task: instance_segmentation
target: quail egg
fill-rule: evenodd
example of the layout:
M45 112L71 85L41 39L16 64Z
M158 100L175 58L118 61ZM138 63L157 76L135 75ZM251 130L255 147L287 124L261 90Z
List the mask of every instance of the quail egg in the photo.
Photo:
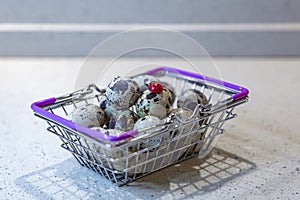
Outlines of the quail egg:
M132 151L133 147L131 146L128 147L125 146L121 147L103 148L102 152L104 153L104 160L107 164L105 165L120 172L126 172L126 169L130 177L136 173L141 173L143 169L143 165L136 166L139 164L146 161L146 155L144 154L136 154ZM118 136L123 133L122 132L122 131L114 129L110 129L104 130L101 128L97 128L94 130L98 130L106 134L111 135ZM132 168L130 169L127 168Z
M138 84L133 80L125 78L116 77L111 81L106 89L106 97L113 107L121 109L124 108L128 108L134 104L141 93L139 89Z
M137 116L133 111L129 110L118 110L110 119L109 124L109 128L111 129L115 129L119 130L124 131L132 130L134 126L134 125L138 118Z
M163 119L164 118L169 114L172 109L172 105L173 101L171 92L166 87L162 88L160 92L154 91L154 92L149 90L149 89L145 90L142 95L137 101L136 106L136 110L139 117L143 117L147 115L150 115L158 117L159 119Z
M173 104L176 98L176 94L175 90L173 86L167 82L163 82L165 81L161 82L161 84L164 86L162 87L166 87L170 92L172 97L172 104Z
M174 141L179 141L177 142L171 143L171 147L172 145L176 145L178 149L183 147L183 149L184 150L175 152L173 156L174 161L176 161L176 159L181 159L183 155L188 155L192 152L193 148L192 147L194 142L196 142L196 138L198 138L199 130L198 130L200 126L196 119L192 118L193 114L193 111L184 108L180 108L172 111L172 118L174 126L174 130L170 132L171 137L174 137ZM195 117L199 117L199 114L198 116Z
M100 127L105 124L108 120L108 118L104 111L99 106L92 104L88 104L77 107L74 111L73 111L69 117L70 120L74 122L83 126L85 126L89 128L96 127Z
M135 123L134 128L134 129L141 130L143 129L152 127L161 123L163 121L158 118L159 117L151 116L146 116L141 118ZM163 141L169 138L168 136L167 138L167 134L163 134L162 136L161 134L159 135L145 139L145 141L140 142L139 148L142 149L149 147L150 148L156 146L162 142Z
M114 112L115 114L118 109L112 106L112 104L108 101L106 96L102 95L100 96L99 97L99 103L100 107L104 110L108 117L111 117Z
M195 111L194 110L198 104L203 105L209 104L208 103L208 101L206 97L203 93L198 90L194 89L189 89L184 92L183 96L180 96L178 99L178 107L189 109L193 111Z

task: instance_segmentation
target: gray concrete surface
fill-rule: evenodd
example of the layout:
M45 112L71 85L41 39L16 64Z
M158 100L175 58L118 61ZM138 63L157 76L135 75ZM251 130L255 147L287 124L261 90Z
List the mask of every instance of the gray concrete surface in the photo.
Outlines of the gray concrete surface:
M223 79L246 86L250 89L250 102L235 111L240 115L225 126L227 132L220 137L216 147L207 159L203 161L195 158L152 174L126 186L119 188L93 172L80 166L72 156L59 147L60 140L46 131L46 123L34 117L30 109L30 103L43 98L60 95L70 91L74 88L74 83L83 59L11 58L1 58L0 63L0 103L0 135L1 139L0 152L0 199L175 199L299 199L300 175L300 154L299 119L300 115L298 90L299 86L300 58L251 59L221 58L215 60L218 65ZM157 58L156 62L186 68L187 66L174 59ZM137 62L133 60L126 60L121 62L122 69Z

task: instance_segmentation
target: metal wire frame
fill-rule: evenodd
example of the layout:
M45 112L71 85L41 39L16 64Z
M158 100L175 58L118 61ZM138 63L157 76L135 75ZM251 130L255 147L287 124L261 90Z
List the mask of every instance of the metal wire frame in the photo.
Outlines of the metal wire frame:
M233 111L236 106L246 102L247 98L234 102L230 101L230 96L235 92L219 86L210 85L205 82L172 74L166 73L160 75L160 79L171 82L177 94L181 94L188 88L197 89L206 94L210 102L209 106L205 107L198 106L189 120L180 122L180 126L170 123L163 124L143 130L139 130L139 136L129 141L114 144L110 142L104 144L86 136L79 132L47 118L36 113L37 116L47 121L49 127L46 129L60 138L62 142L61 147L70 152L80 164L94 171L120 186L176 163L195 156L203 157L209 153L220 134L224 133L223 124L236 116ZM99 96L104 92L93 85L87 88L58 98L58 102L52 105L45 107L48 111L61 116L67 117L70 111L75 108L80 104L86 104L92 101L97 102ZM160 137L159 142L153 146L149 145L150 139ZM148 144L146 148L141 148L141 143ZM199 112L201 117L196 116Z

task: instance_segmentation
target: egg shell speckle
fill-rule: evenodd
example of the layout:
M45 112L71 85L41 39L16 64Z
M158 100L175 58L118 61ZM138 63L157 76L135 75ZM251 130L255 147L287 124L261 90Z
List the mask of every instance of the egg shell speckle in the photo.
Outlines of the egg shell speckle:
M132 130L134 126L134 125L138 118L136 114L133 111L129 110L118 110L110 119L109 124L109 128L112 129L116 129L124 131Z
M108 120L108 118L104 111L98 106L93 104L88 104L77 107L72 113L71 113L69 117L71 120L72 121L83 126L90 127L88 128L95 127L99 127L105 124Z
M174 124L179 126L179 130L184 132L183 133L183 134L186 133L191 130L195 130L195 129L199 128L199 123L193 123L183 124L186 122L190 120L194 112L188 109L183 108L179 108L172 111L171 114L172 116L173 114L177 117L173 117L174 122L173 122ZM182 124L180 121L180 120L184 122ZM199 116L200 115L196 116L199 117Z
M172 96L171 92L166 88L165 87L161 93L152 93L151 91L147 90L144 91L142 96L137 100L136 107L137 113L139 117L143 117L149 115L155 116L161 119L165 118L169 113L172 109L172 102L173 104Z
M164 86L162 87L166 87L170 92L172 97L172 104L173 104L176 98L176 94L175 90L173 86L167 82L163 82L165 81L161 82L160 83Z
M135 123L134 128L134 129L138 129L138 130L151 127L156 125L160 123L161 121L158 117L152 116L146 116L141 118Z
M188 145L190 145L199 141L202 135L203 130L196 130L200 128L200 124L197 122L192 122L185 125L184 125L175 117L172 119L174 120L174 124L178 126L178 129L173 133L169 133L174 135L172 136L175 137L182 131L182 135L186 134L187 135L179 139L178 143L178 147L182 147L187 146L187 148L183 153L178 156L179 160L182 156L189 155L194 152L194 145L188 147ZM191 110L183 108L178 108L180 109L173 110L172 113L176 115L179 119L183 121L183 123L188 121L190 120L193 113ZM200 113L196 117L200 118ZM190 134L188 133L193 132Z
M162 120L154 116L147 116L140 118L136 123L133 129L141 130L143 129L152 127L161 123L162 123ZM167 135L157 135L159 136L152 137L142 142L140 142L140 149L144 149L145 148L150 147L150 148L159 144L163 141L169 138ZM143 133L144 132L140 133L143 134Z
M185 91L183 95L178 98L178 107L180 108L184 108L189 109L193 111L195 111L194 110L198 104L203 105L204 105L208 104L208 100L204 94L198 90L194 89L189 89Z
M104 151L104 155L103 159L106 164L106 166L121 172L124 172L125 169L132 166L136 165L136 156L138 156L138 163L141 162L145 162L146 160L146 155L144 154L137 155L133 156L129 156L132 155L133 151L132 152L133 147L128 147L128 151L126 154L126 148L110 148L112 149L107 148L103 148L103 151L100 152L103 153ZM98 130L106 134L117 136L118 136L123 133L122 132L122 131L114 129L104 129L100 127L96 127L98 128L94 128L94 130ZM135 169L132 169L128 171L128 175L131 176L135 174L136 173L141 173L144 167L140 166ZM128 162L123 158L128 155Z
M124 78L122 79L119 77L117 77L111 81L106 89L106 93L105 93L108 100L111 104L113 106L116 108L128 108L134 104L141 93L139 89L138 84L133 80Z
M118 109L113 106L108 100L106 96L102 95L100 96L99 97L99 104L100 106L105 112L109 118L111 117L114 112L115 114Z

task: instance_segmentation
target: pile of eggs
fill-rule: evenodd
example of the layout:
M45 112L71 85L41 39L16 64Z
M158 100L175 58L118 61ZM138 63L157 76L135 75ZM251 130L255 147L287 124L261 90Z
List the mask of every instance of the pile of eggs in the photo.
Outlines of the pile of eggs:
M117 77L112 80L105 89L105 93L99 97L99 105L91 104L87 104L76 108L70 115L70 120L76 123L106 134L117 136L127 131L135 129L140 130L154 126L163 123L172 116L176 115L177 117L173 118L174 123L180 125L180 121L184 121L189 119L192 116L195 109L198 104L204 105L208 104L208 101L204 94L195 89L189 89L185 91L182 96L176 96L175 91L168 83L162 82L155 76L147 75L140 75L133 78L125 78ZM147 144L150 145L157 143L158 138L154 138ZM175 109L173 105L177 97ZM147 146L142 144L140 148L144 148Z

